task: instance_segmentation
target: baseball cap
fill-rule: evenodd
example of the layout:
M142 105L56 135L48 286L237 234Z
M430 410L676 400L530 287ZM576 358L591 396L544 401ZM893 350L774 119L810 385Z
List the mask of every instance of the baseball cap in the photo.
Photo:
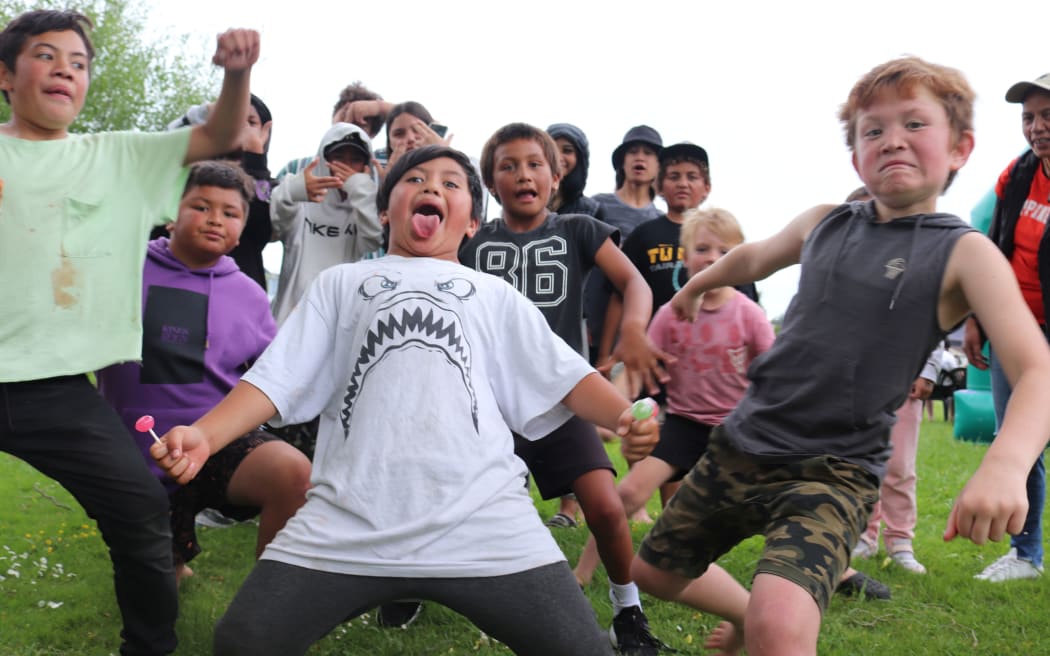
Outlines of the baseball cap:
M1023 103L1026 95L1033 89L1050 93L1050 73L1047 73L1030 82L1026 81L1019 82L1011 86L1006 93L1005 98L1007 102L1014 103Z
M709 159L706 150L701 147L690 142L681 142L663 148L659 155L659 161L662 165L667 161L680 158L686 158L700 161L709 166Z
M371 157L371 149L364 141L359 131L351 131L340 139L329 144L325 147L323 153L326 160L335 150L346 147L351 147L356 149L365 157L366 161L370 161Z

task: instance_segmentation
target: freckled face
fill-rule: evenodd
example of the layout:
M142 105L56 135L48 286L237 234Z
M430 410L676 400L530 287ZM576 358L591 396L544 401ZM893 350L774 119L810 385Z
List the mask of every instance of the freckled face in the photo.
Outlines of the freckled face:
M858 112L853 165L867 188L880 204L900 214L932 211L951 171L960 169L966 161L973 144L972 134L963 134L955 144L947 112L937 98L924 88L919 88L913 97L905 97L893 90L884 91L872 104Z

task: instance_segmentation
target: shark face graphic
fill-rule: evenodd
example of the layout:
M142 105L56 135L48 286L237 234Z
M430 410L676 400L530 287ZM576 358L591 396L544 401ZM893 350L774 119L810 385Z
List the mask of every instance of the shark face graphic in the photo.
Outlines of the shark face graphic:
M400 281L383 274L374 274L361 283L357 293L365 300L379 303L359 351L343 401L341 416L344 437L348 437L355 401L365 381L371 372L382 366L386 356L396 351L412 348L421 349L442 355L446 361L458 370L465 390L470 397L474 430L478 432L478 415L477 400L471 378L471 351L469 342L463 336L463 322L453 305L457 305L474 297L476 290L472 282L464 278L452 277L436 280L433 292L414 290L398 292Z

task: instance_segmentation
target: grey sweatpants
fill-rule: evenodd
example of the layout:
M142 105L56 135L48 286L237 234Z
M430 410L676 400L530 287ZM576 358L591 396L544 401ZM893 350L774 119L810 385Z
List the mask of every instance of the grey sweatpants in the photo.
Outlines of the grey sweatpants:
M394 578L357 576L327 573L263 559L257 563L215 629L214 648L215 656L292 656L304 654L307 649L342 622L387 602L402 599L421 599L435 601L467 617L484 632L523 656L612 656L611 643L597 623L594 612L565 561L506 576L471 578Z

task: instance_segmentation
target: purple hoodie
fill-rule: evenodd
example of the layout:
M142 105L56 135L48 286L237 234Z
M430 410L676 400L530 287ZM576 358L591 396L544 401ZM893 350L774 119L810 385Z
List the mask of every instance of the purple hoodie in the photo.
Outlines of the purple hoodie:
M128 362L108 367L97 374L100 393L115 409L137 442L154 473L173 489L176 485L169 481L147 453L153 438L135 430L134 425L139 416L148 414L154 417L156 434L162 435L173 426L192 423L218 403L232 388L273 339L276 329L265 292L239 269L232 258L224 256L211 268L190 270L171 253L166 236L149 242L143 277L143 337L142 362Z

